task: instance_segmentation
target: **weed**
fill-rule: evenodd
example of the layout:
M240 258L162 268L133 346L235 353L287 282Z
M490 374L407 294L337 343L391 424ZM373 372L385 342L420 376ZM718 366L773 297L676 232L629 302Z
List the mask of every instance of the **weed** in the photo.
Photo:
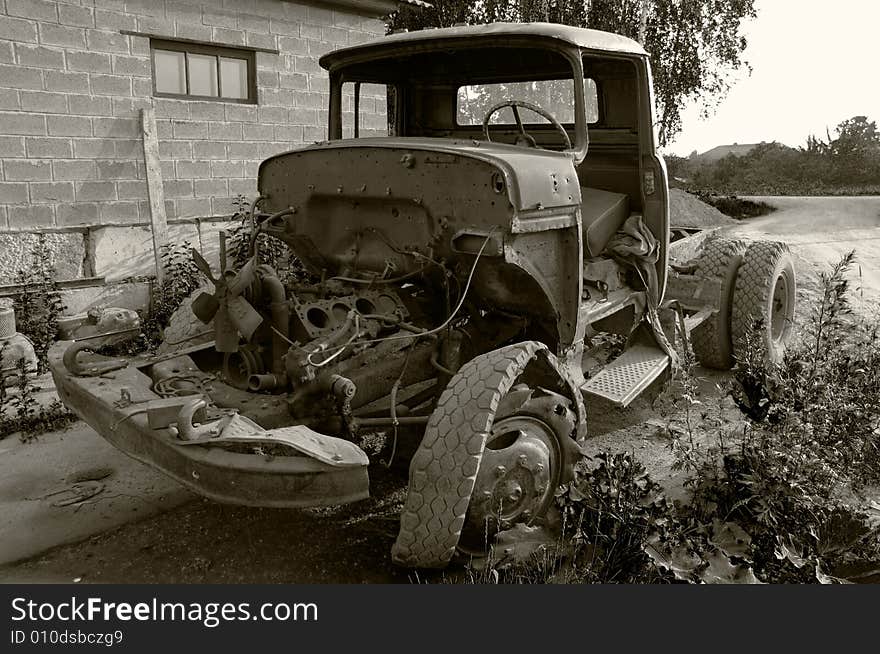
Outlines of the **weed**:
M307 275L301 262L290 250L286 243L265 233L258 233L254 245L260 263L269 265L284 283L300 281ZM232 202L235 209L233 219L238 220L239 224L230 229L227 247L230 267L241 268L251 256L251 244L254 217L251 211L251 204L244 195L238 195Z
M22 442L27 442L39 434L63 428L77 420L76 416L72 413L57 399L44 407L37 401L32 377L33 373L28 370L26 359L22 358L16 362L16 393L12 394L8 392L4 383L0 379L0 440L17 432ZM4 348L0 347L0 358Z
M100 353L110 356L121 354L133 354L145 351L155 351L162 342L164 329L167 327L172 316L186 298L206 281L192 259L190 241L162 245L160 256L164 274L162 283L154 286L149 309L140 313L141 321L141 329L137 337L117 345L104 346Z
M31 264L29 268L21 268L16 275L15 282L22 288L13 298L14 307L18 331L28 337L33 344L37 360L37 371L40 375L48 370L48 351L58 334L58 320L65 307L61 299L54 266L51 261L51 254L45 235L39 234L31 252Z

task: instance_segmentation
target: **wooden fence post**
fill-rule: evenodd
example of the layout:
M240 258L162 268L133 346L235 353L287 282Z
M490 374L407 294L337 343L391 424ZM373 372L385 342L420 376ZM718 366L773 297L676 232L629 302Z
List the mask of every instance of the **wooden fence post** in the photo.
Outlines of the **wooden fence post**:
M148 194L150 206L150 214L157 282L161 285L164 279L164 273L161 261L162 247L167 243L168 235L167 220L165 210L164 191L159 159L159 150L154 108L145 108L141 110L144 154L146 169Z

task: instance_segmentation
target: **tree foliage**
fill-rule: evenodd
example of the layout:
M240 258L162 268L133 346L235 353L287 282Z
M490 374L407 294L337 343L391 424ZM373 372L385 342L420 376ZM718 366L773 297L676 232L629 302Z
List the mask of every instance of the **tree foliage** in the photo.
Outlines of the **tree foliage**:
M875 122L864 116L856 116L839 123L833 135L828 132L826 140L810 135L803 147L794 148L775 142L759 144L742 157L730 154L716 161L705 162L695 153L688 158L676 157L666 158L671 177L685 180L689 189L720 193L768 195L781 194L811 195L816 194L868 194L880 192L880 133Z
M745 64L741 56L747 43L740 31L742 20L757 15L751 0L435 0L431 9L405 8L389 17L389 30L414 30L432 27L447 27L462 23L475 24L501 21L522 22L546 21L610 31L640 40L651 55L660 144L665 145L681 131L681 111L690 100L700 99L707 113L723 99L729 89L731 74Z

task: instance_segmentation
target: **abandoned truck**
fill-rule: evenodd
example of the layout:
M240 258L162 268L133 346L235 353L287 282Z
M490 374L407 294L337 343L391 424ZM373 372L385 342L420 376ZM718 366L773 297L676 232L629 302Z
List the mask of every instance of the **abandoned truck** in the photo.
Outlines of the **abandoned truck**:
M398 565L444 567L457 552L480 553L500 534L551 525L555 490L571 478L588 434L590 410L627 405L647 389L659 386L676 364L678 345L690 346L703 366L730 368L741 351L745 332L757 333L769 358L779 358L791 329L795 279L790 255L782 244L705 238L689 260L671 264L667 175L655 141L651 75L647 55L638 43L614 34L550 24L494 24L402 33L327 54L319 62L329 73L329 140L271 157L260 166L248 261L237 270L221 257L219 274L194 250L197 264L215 288L193 300L192 311L213 329L213 341L160 356L148 353L126 358L99 356L91 340L58 343L50 355L55 380L63 401L114 445L210 499L253 506L305 507L353 502L369 496L368 455L356 444L363 433L386 433L398 456L410 455L408 489L392 558ZM286 282L260 258L257 235L266 234L286 242L308 275ZM387 135L368 136L366 89L385 89ZM589 353L611 334L626 342L619 355L598 368Z

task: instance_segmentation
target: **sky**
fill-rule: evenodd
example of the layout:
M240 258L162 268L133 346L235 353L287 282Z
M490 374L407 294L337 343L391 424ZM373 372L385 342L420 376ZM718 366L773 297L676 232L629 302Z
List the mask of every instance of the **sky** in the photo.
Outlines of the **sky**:
M693 150L702 152L722 144L778 141L791 146L803 146L809 134L825 137L827 127L834 135L834 128L845 119L861 114L880 123L880 76L876 67L880 57L880 0L756 0L757 18L743 23L743 33L749 41L744 56L753 68L750 77L744 70L735 74L736 82L723 102L708 119L701 118L699 104L691 104L683 114L683 131L664 151L687 157Z

